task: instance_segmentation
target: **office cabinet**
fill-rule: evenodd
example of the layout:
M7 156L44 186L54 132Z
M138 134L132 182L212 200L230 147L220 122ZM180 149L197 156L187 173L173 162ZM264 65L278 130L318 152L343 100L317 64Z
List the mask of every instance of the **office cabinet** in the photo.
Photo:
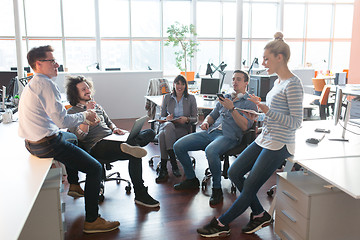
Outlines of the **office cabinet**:
M332 188L327 182L311 173L304 174L301 170L297 172L283 173L278 173L277 186L277 198L275 210L275 232L281 239L292 240L320 240L318 239L335 240L344 239L351 240L359 239L360 233L360 228L356 224L360 215L360 201L353 198L347 194L336 188Z
M20 235L19 239L34 240L46 240L50 239L55 240L64 240L65 224L65 217L64 219L65 206L62 202L60 196L60 190L62 185L61 181L62 179L61 168L54 168L49 170L49 172L41 188L37 198L35 202L27 220Z

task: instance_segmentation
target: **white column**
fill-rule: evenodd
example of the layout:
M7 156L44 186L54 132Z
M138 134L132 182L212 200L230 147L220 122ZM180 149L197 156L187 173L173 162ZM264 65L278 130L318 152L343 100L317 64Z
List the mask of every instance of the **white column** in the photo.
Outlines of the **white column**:
M95 20L96 34L95 32L96 38L96 55L97 59L96 60L98 64L99 62L99 70L102 70L101 55L101 46L100 29L99 12L99 1L97 0L95 0Z
M241 69L242 57L242 34L243 14L243 0L237 0L236 3L237 14L236 23L236 28L235 47L235 69Z
M17 0L13 0L14 18L15 30L16 46L17 64L18 78L20 78L24 77L23 54L22 51L22 38L20 20L20 10L22 9L19 5L19 1Z

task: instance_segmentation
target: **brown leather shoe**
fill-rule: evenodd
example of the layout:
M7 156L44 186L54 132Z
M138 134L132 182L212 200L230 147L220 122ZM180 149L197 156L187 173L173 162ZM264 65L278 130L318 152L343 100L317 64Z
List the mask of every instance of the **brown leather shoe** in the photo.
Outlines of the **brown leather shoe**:
M70 186L67 194L70 196L71 196L75 198L84 197L84 192L80 185L78 184L70 184Z
M84 225L83 232L88 233L94 233L107 232L112 231L116 229L120 226L120 222L116 221L107 221L104 219L100 217L99 217L93 222L87 222L85 221Z

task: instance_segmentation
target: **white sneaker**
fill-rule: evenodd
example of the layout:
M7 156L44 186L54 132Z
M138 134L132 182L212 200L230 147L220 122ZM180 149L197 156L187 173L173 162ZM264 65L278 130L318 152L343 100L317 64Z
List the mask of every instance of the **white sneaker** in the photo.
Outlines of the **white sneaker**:
M132 146L126 143L122 143L120 146L120 147L123 152L133 156L136 158L141 158L147 155L147 151L143 148L138 146Z

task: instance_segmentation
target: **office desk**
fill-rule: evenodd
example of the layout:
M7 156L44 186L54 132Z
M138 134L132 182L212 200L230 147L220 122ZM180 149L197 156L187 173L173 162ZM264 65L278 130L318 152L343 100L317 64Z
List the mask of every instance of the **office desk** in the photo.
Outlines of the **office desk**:
M347 228L346 233L342 233L345 239L357 239L360 233L357 227L346 228L359 218L360 196L360 176L358 172L360 168L360 148L359 150L360 138L358 135L348 132L344 135L350 142L336 141L330 141L329 138L334 136L341 137L342 130L341 126L334 126L333 121L329 120L322 120L320 121L311 121L303 122L302 127L296 132L295 155L288 159L283 173L279 174L278 181L278 196L273 201L270 212L274 209L274 204L276 203L275 231L281 238L298 239L338 239L338 229ZM321 138L323 134L314 132L315 128L326 128L331 130L331 133L326 135L322 141L316 145L304 142L309 137ZM298 163L305 169L310 172L308 176L302 172L290 172L294 163ZM353 127L355 132L359 132L358 128ZM326 184L328 188L324 187Z
M303 167L331 184L356 199L360 199L360 176L359 172L360 166L360 157L342 157L338 158L322 159L306 160L302 160L297 162Z
M198 95L194 95L196 99L198 109L207 109L211 110L215 107L218 100L209 101L204 99L202 96ZM151 101L157 105L157 106L161 107L163 98L163 95L159 95L157 96L145 96L146 99Z
M302 160L323 159L335 158L344 157L353 157L360 156L360 136L347 131L345 135L345 139L349 139L349 142L337 141L330 141L329 138L340 138L342 133L342 127L339 125L335 126L333 120L320 120L318 121L304 121L301 128L296 131L295 139L295 155L288 160L295 162ZM318 133L314 131L317 127L318 128L330 129L330 133L325 135L324 139L316 145L312 144L306 143L306 139L312 137L317 138L321 138L324 133ZM346 126L356 132L360 133L359 128L353 127L349 125Z
M360 84L346 84L345 86L333 85L331 85L331 87L330 91L332 92L336 92L336 87L340 87L338 88L342 89L343 94L351 96L360 96Z
M18 137L18 122L13 122L8 124L0 124L1 165L0 172L1 189L0 206L0 239L12 240L18 239L38 195L52 163L52 159L40 159L31 155L26 149L24 145L24 140Z

